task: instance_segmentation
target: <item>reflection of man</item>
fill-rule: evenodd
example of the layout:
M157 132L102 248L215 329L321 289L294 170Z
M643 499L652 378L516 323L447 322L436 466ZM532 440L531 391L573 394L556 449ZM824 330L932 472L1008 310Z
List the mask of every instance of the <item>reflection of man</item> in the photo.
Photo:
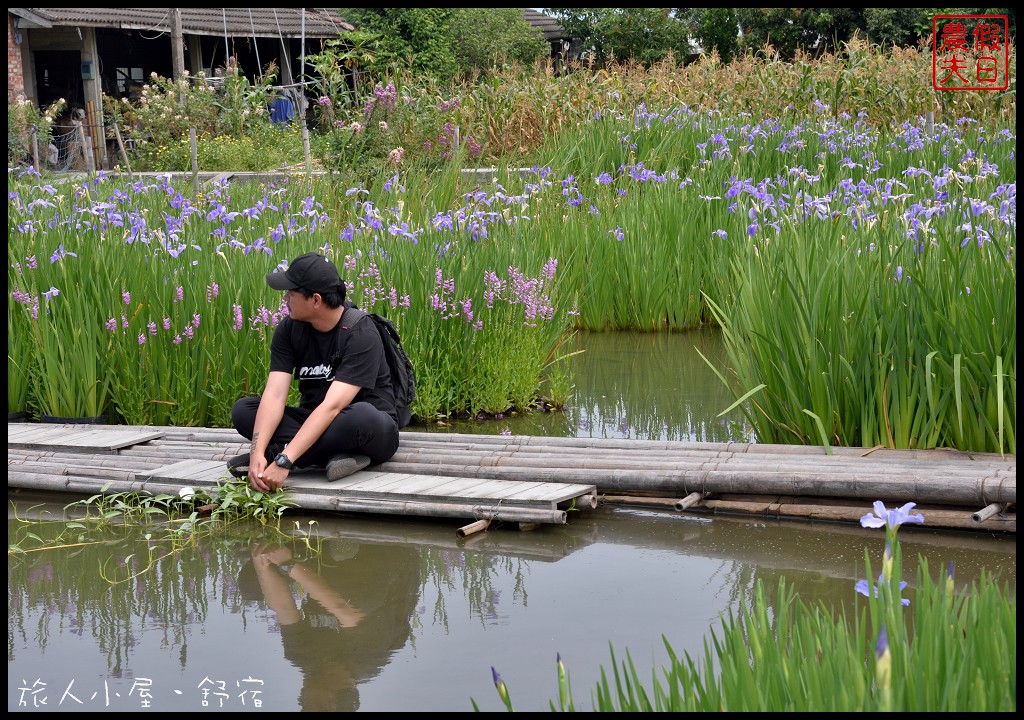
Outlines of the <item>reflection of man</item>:
M304 679L298 702L302 711L350 711L359 709L358 684L376 676L408 638L420 586L418 555L414 548L380 545L358 545L326 540L317 570L317 561L297 562L288 548L267 544L254 544L251 550L252 562L242 569L238 585L246 600L263 599L278 619L286 659L301 669ZM302 598L301 604L296 602L296 590Z

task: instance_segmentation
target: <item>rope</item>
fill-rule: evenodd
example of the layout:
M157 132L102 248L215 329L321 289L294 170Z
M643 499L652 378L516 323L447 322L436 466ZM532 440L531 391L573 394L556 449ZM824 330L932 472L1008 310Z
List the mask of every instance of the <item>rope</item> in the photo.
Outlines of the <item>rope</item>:
M276 24L278 29L282 52L285 64L287 67L287 73L288 77L293 77L290 62L290 53L287 46L284 41L283 32L280 27L278 16L275 8L273 10Z
M262 64L259 56L258 47L258 43L255 31L254 23L250 7L248 11L249 15L251 28L253 35L253 44L257 59L258 69L262 71Z
M147 37L142 33L149 31L155 31L163 21L165 19L169 19L169 11L164 13L164 14L158 22L159 24L149 28L143 29L139 29L140 36L149 40L157 39L162 36L170 32L167 30L161 30L153 37Z
M478 513L473 513L477 520L486 520L489 522L494 522L501 507L504 499L498 499L497 503L495 503L490 511L490 517L479 517Z

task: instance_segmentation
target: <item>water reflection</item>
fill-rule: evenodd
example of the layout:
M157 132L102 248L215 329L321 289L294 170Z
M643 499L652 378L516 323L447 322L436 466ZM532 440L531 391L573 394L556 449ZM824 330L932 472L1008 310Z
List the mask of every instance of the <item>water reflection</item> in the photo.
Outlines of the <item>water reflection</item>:
M395 550L369 544L326 540L316 560L294 556L292 548L279 543L252 543L249 561L243 566L237 583L243 602L262 602L273 612L286 659L301 671L302 682L297 701L301 711L353 711L359 708L358 686L376 676L408 639L420 588L418 555L413 547Z
M20 689L45 685L50 710L142 710L137 684L148 680L154 711L234 710L295 710L434 711L471 710L470 697L485 710L501 710L491 682L490 667L495 665L511 688L517 709L544 711L557 693L554 670L558 653L567 662L582 709L603 668L610 671L609 647L630 652L642 677L667 660L663 640L696 658L723 613L740 609L759 580L773 603L782 577L806 601L823 600L838 611L856 611L855 581L864 576L865 549L876 568L881 560L883 533L846 525L745 519L659 511L602 508L573 516L568 524L525 533L505 526L460 541L455 535L458 522L365 516L289 516L280 533L251 523L225 527L178 550L134 527L60 536L60 547L9 556L9 710L22 710ZM901 534L911 600L919 555L926 559L934 577L953 559L960 589L977 580L983 569L1015 587L1015 538L913 528ZM58 524L19 523L10 507L8 543L31 548L28 534L57 539ZM39 500L23 500L17 516L40 516ZM308 528L308 519L317 521L310 544L296 527ZM62 699L69 686L81 704ZM47 508L59 518L61 504Z
M571 359L576 388L563 412L536 412L499 418L450 422L443 426L415 427L410 429L431 431L494 434L509 432L513 434L564 437L596 437L715 442L752 442L756 439L739 410L717 417L735 401L701 355L721 371L727 365L720 330L701 329L683 333L642 333L630 332L582 333L575 340L574 349L583 351Z

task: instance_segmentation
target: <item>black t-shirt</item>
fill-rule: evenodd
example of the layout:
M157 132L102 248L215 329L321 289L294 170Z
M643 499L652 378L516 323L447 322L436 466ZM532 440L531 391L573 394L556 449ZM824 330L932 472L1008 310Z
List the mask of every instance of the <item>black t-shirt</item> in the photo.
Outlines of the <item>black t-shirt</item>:
M310 323L286 317L277 325L271 342L270 371L287 372L299 380L300 399L299 407L314 410L324 399L331 383L336 380L362 387L352 402L366 402L397 419L390 373L379 334L372 321L364 316L347 330L338 326L326 332L319 332Z

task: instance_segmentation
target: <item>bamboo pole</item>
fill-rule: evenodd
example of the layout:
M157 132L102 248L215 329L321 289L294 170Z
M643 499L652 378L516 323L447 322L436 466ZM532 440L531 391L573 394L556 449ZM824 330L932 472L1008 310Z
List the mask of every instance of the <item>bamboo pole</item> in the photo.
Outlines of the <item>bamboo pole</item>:
M464 538L486 530L490 527L490 520L482 519L469 524L457 529L456 533L457 537Z
M101 134L99 122L97 120L95 103L92 99L86 102L87 112L87 120L89 128L89 136L94 156L98 161L102 161L105 156L104 140Z
M662 450L684 449L717 450L738 453L769 453L783 452L788 455L808 454L827 457L823 446L794 445L759 443L721 443L627 439L621 438L590 438L523 436L475 435L451 433L438 433L403 430L401 434L402 447L414 441L453 444L470 442L475 445L544 446L559 448L571 447L592 448L623 448L638 449L650 452ZM833 455L849 455L856 456L875 455L885 457L892 454L925 459L940 454L967 459L1000 459L999 453L969 453L952 449L904 450L881 448L831 447Z
M977 523L981 523L991 517L1000 513L1004 510L1005 506L1003 503L991 503L983 509L972 514L972 520Z
M708 500L704 503L708 510L714 513L723 513L761 516L775 518L818 520L823 521L857 523L864 512L861 508L836 507L790 503L786 504L769 504L762 502L749 502L733 500ZM974 521L967 512L934 508L927 511L927 526L934 528L974 530L979 529L979 524ZM985 521L984 529L1002 532L1016 533L1015 518L996 516Z
M620 495L603 495L601 499L605 504L616 505L631 505L647 507L668 507L675 508L678 502L677 500L670 498L651 497Z
M197 137L196 130L193 126L190 130L191 161L193 188L194 197L198 197L199 193L198 168L197 149Z
M700 502L704 498L704 494L697 492L693 492L675 504L675 509L679 511L684 511Z
M743 456L719 457L720 453L679 455L661 455L656 459L644 457L638 453L611 455L587 452L523 453L512 451L482 452L452 451L440 448L411 451L400 450L388 461L395 463L452 464L463 463L485 467L559 467L583 469L631 469L640 466L647 470L676 470L689 469L712 470L731 470L748 469L766 472L827 472L831 474L856 473L875 470L883 463L887 474L916 474L931 476L936 470L951 475L977 476L985 466L979 463L962 463L896 460L886 462L872 459L840 458L813 458L802 456L791 458L780 456ZM1015 466L1011 463L1002 463L1002 469L1010 470Z
M477 467L472 466L411 463L393 463L389 461L378 466L379 471L514 480L595 484L600 492L619 492L632 494L673 495L682 492L768 493L844 497L858 497L887 501L935 502L941 504L987 504L991 502L1015 502L1015 472L1001 471L973 478L955 477L890 477L877 470L846 474L835 480L826 473L762 472L755 469L735 471L682 470L678 471L618 470L583 470L567 468Z
M354 498L326 497L322 495L298 494L293 493L292 498L305 509L360 512L438 517L477 517L484 516L491 521L526 522L565 524L568 516L565 511L536 508L517 508L502 506L494 507L476 506L454 503Z

